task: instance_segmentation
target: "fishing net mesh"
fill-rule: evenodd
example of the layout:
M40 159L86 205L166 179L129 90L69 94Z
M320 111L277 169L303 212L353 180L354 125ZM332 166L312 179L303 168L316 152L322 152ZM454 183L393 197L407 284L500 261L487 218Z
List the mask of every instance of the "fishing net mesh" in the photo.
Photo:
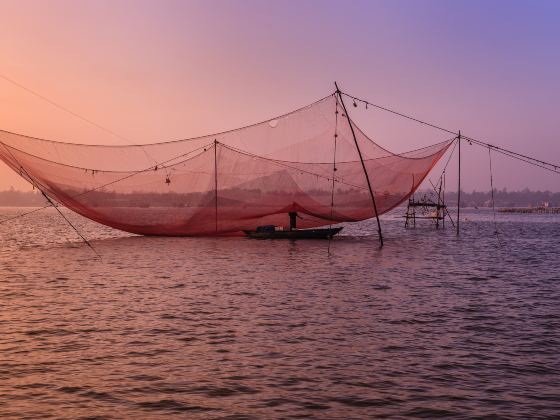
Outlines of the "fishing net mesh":
M263 225L289 226L288 212L296 211L303 218L298 221L298 227L309 228L343 222L359 221L375 216L367 181L347 118L337 97L333 94L297 111L247 127L209 136L147 145L115 146L88 145L57 142L0 131L0 158L15 171L67 208L102 224L133 233L147 235L211 235L234 234ZM371 140L352 122L356 137L373 190L378 213L383 214L407 199L417 188L450 145L448 141L403 154L394 154L384 149Z

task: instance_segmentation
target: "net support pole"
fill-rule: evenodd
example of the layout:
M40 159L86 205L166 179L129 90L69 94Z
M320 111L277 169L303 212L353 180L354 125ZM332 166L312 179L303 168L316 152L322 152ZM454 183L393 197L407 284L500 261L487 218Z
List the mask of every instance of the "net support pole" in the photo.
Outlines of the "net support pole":
M20 175L32 185L34 189L37 188L50 205L53 207L68 224L78 235L83 241L93 252L100 260L102 260L101 256L97 252L90 243L71 222L62 212L55 204L49 196L45 193L46 188L32 177L27 171L24 167L5 144L0 140L0 144L6 149L11 156L14 161L16 165L19 165L20 171Z
M459 129L457 138L458 144L458 179L457 202L457 218L456 231L457 237L460 233L460 212L461 190L461 132Z
M381 248L384 245L383 240L381 225L377 208L375 198L369 177L363 158L355 133L354 129L343 100L342 93L339 88L335 81L336 93L339 98L344 111L344 113L349 124L353 138L360 160L365 176L367 183L375 214L377 222L378 230L378 235Z
M214 170L215 174L214 178L215 200L215 231L217 234L218 230L218 181L217 160L217 153L218 141L214 139Z

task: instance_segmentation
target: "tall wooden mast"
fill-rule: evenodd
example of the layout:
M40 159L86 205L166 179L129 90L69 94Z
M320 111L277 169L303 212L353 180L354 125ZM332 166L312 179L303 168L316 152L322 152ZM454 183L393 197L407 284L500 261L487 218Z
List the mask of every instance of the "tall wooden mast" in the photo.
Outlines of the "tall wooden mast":
M215 231L217 234L218 230L218 180L217 159L217 153L218 141L214 139L214 170L215 174L214 178L215 184L215 217Z
M458 180L457 203L457 215L456 232L458 236L460 233L459 227L460 225L460 210L461 188L461 131L459 130L457 139L458 143Z
M350 127L351 131L355 144L366 179L374 210L377 222L378 230L378 234L381 248L383 245L383 239L380 221L373 190L371 184L369 177L363 158L354 130L353 125L350 119L346 108L343 100L342 93L339 88L335 81L336 93L339 98L344 111L344 115L345 115Z

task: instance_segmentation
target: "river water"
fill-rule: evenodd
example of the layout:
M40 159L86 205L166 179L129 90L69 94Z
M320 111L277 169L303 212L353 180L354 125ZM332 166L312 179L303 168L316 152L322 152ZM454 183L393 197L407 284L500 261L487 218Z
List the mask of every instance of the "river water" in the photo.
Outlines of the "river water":
M437 230L425 223L414 229L403 229L402 209L382 218L386 246L379 250L373 221L348 226L329 246L327 241L262 241L243 238L153 238L129 236L70 215L101 256L100 262L51 208L0 226L0 418L188 418L269 419L276 418L361 419L375 417L455 417L558 418L560 414L560 217L553 215L498 215L498 243L490 211L465 210L461 236L457 238L451 226ZM0 209L2 219L26 209Z

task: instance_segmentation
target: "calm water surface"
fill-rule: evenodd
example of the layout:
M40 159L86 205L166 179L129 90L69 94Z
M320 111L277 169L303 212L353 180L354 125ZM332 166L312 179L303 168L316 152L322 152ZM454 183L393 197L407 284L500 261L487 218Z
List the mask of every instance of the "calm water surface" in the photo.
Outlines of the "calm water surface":
M552 215L499 215L500 247L489 211L466 211L462 237L457 238L451 228L436 231L428 225L405 231L399 212L382 219L386 240L385 248L379 250L373 222L346 227L343 235L332 242L329 256L326 241L262 241L239 238L150 238L129 236L71 216L104 259L99 262L51 209L0 226L0 418L233 418L241 419L298 418L449 417L560 418L560 218ZM0 209L1 219L24 210Z

